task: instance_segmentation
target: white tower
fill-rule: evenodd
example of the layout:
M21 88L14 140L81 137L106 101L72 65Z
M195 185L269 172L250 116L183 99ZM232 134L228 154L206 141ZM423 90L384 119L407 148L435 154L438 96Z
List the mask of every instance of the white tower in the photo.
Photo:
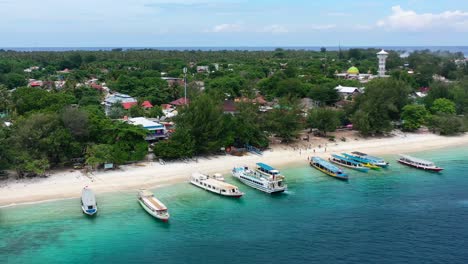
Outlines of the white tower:
M388 56L388 53L382 49L381 51L377 53L377 56L379 60L379 65L378 76L381 77L385 76L386 70L386 60Z

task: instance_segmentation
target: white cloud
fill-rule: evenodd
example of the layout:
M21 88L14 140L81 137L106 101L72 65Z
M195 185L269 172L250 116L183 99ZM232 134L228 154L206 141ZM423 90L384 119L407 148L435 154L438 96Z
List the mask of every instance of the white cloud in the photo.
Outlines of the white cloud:
M273 33L286 33L290 31L284 26L275 24L274 25L270 25L263 28L260 32Z
M220 24L215 26L208 32L221 33L236 32L240 32L243 30L241 25L239 24Z
M312 24L314 25L309 25L308 28L312 30L316 30L319 31L324 30L328 30L333 29L337 27L335 24Z
M458 11L460 10L452 11L447 11L440 13L423 13L419 14L411 10L405 10L399 6L393 6L391 15L377 22L377 26L386 28L392 30L419 31L424 31L430 29L442 29L446 30L451 29L467 31L468 29L466 26L468 23L468 12Z

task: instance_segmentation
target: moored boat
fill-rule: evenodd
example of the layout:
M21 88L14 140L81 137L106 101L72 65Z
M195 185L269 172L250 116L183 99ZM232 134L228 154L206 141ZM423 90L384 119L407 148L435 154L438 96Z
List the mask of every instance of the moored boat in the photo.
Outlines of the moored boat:
M437 166L433 163L433 162L417 158L411 156L399 154L400 158L399 156L398 162L408 166L413 167L419 169L436 172L440 172L444 169Z
M319 157L312 157L310 161L310 165L315 168L324 173L330 176L338 179L347 181L349 176L345 173L339 168L328 162L324 160Z
M365 167L375 170L379 170L383 167L377 165L373 160L362 158L358 156L346 153L342 153L342 155L346 158L360 163Z
M161 220L165 222L169 219L170 215L169 215L167 207L160 201L155 197L153 193L147 190L143 189L138 192L138 201L145 211L154 217Z
M84 213L91 216L91 215L95 215L97 212L97 204L96 199L94 193L91 189L86 186L86 187L83 188L81 196L81 206L83 213Z
M192 174L190 179L190 183L205 190L224 196L240 198L244 193L240 191L237 186L224 182L224 178L220 174L216 174L212 176L206 175L196 172Z
M344 167L353 169L359 171L364 172L368 172L370 168L363 166L363 164L347 158L334 154L329 158L330 163L331 162L337 164Z
M374 156L368 155L368 154L356 151L350 153L354 156L362 159L369 162L370 163L380 167L385 168L389 166L389 163L387 162L382 158Z
M272 194L273 193L279 193L283 192L287 190L287 186L284 182L285 177L281 175L278 170L266 164L262 163L257 163L257 169L252 170L245 166L238 166L234 167L232 171L232 175L243 183L249 186L264 192Z

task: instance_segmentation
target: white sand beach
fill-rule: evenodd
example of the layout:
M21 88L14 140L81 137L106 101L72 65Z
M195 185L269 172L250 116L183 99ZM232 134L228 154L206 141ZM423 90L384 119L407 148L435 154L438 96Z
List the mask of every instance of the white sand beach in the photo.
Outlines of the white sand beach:
M468 134L455 137L444 137L428 133L420 134L406 134L400 133L388 138L378 138L366 139L360 138L351 132L345 132L347 142L339 141L340 136L337 134L337 142L328 142L324 139L318 140L312 137L310 142L300 142L293 145L275 145L261 156L250 154L241 157L231 156L214 156L207 158L200 158L196 161L185 162L172 162L162 165L158 162L146 162L133 165L121 166L118 170L97 172L86 175L79 171L73 170L56 171L46 178L20 179L12 179L0 181L0 206L6 206L57 199L61 199L79 197L84 186L90 186L96 193L111 192L123 190L135 190L139 188L152 188L187 181L192 172L198 171L204 173L227 173L236 165L247 165L251 166L260 161L278 167L295 164L306 163L308 157L316 155L326 157L333 153L347 152L356 150L378 155L389 154L409 153L442 148L468 145Z

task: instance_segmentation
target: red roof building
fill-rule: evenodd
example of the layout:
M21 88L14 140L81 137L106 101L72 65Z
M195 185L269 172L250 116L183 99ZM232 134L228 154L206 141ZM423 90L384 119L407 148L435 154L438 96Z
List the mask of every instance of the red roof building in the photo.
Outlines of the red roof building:
M123 108L127 110L136 105L137 105L137 102L125 102L127 103L122 103Z
M101 85L97 85L99 84L92 83L91 86L91 88L98 90L103 90L103 86Z
M181 106L181 105L185 105L190 103L190 100L188 99L182 98L180 98L178 99L169 103L172 105Z
M142 107L147 108L145 109L153 108L153 106L149 101L145 101L142 103Z

